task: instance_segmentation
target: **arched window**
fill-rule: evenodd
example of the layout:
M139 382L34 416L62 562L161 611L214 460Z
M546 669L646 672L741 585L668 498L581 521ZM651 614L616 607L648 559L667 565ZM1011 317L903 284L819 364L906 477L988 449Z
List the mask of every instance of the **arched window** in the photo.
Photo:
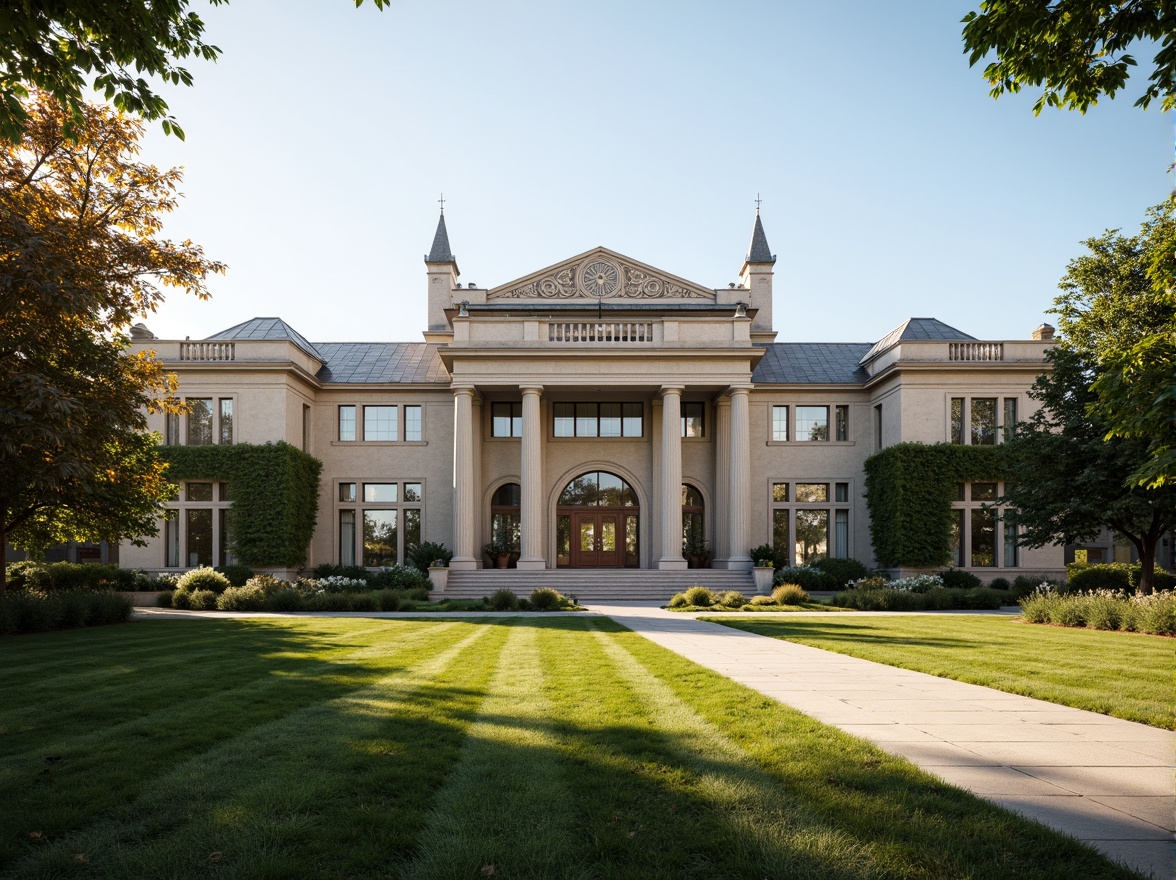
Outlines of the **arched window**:
M557 566L600 567L637 567L639 563L638 540L638 500L636 492L624 479L607 472L589 472L579 476L567 484L558 500L556 524Z
M505 544L512 552L518 552L520 545L520 522L521 486L517 483L506 483L499 487L491 498L491 542Z
M590 472L582 475L571 481L565 488L558 501L559 506L585 506L624 507L637 506L637 495L626 482L616 475L605 472Z

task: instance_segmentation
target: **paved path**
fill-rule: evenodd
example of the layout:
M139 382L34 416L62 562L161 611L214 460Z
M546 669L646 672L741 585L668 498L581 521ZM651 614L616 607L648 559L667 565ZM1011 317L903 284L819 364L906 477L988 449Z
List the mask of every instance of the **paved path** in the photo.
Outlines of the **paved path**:
M646 605L590 603L590 610L606 615L660 645L819 720L869 740L949 782L1095 846L1115 860L1160 880L1173 877L1176 853L1172 840L1176 802L1173 783L1174 738L1169 731L736 630Z

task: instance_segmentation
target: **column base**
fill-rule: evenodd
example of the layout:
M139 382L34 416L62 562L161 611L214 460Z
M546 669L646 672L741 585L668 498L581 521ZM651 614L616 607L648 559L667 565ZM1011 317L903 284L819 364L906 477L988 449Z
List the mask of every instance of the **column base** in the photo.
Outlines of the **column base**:
M754 568L754 563L750 556L732 556L726 562L726 568L733 570L750 570Z
M453 557L449 564L449 569L457 571L471 571L477 569L477 561L472 557Z
M688 566L686 558L680 557L671 557L669 558L662 558L657 561L657 570L686 570Z
M534 558L520 558L517 563L517 569L530 571L546 569L546 561L540 557Z

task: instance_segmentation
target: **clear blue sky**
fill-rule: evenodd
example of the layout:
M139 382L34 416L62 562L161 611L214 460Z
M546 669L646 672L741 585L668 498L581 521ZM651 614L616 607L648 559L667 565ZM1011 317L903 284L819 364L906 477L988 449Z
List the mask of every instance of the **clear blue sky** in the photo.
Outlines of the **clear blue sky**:
M424 256L433 236L441 191L462 281L491 288L600 244L712 288L735 280L748 246L758 192L768 241L776 254L775 319L780 341L875 341L908 316L935 316L981 339L1025 338L1046 316L1067 261L1082 253L1080 241L1113 226L1132 232L1171 188L1172 117L1131 106L1150 68L1146 51L1128 92L1084 115L1054 110L1032 117L1033 93L992 100L979 70L967 67L958 22L974 4L950 0L779 2L540 2L536 0L396 0L383 12L345 0L299 0L206 7L196 0L209 40L224 50L216 65L192 60L193 88L166 87L165 95L188 134L184 143L150 128L143 156L156 164L185 166L185 200L167 222L166 235L194 240L230 267L205 304L177 293L145 323L162 338L201 338L255 316L279 315L313 341L414 341L426 324Z

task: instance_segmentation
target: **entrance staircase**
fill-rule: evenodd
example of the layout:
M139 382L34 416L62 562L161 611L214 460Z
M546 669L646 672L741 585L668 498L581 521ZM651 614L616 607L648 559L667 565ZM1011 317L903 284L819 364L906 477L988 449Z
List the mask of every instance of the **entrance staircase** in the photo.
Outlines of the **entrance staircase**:
M644 601L666 603L673 595L695 585L702 585L716 592L736 590L747 596L754 595L754 582L751 570L694 569L678 571L667 571L636 569L566 569L531 571L519 571L515 569L481 569L470 571L450 571L445 592L432 592L432 598L481 598L503 588L510 589L523 599L535 589L542 587L552 588L565 596L574 596L581 602Z

